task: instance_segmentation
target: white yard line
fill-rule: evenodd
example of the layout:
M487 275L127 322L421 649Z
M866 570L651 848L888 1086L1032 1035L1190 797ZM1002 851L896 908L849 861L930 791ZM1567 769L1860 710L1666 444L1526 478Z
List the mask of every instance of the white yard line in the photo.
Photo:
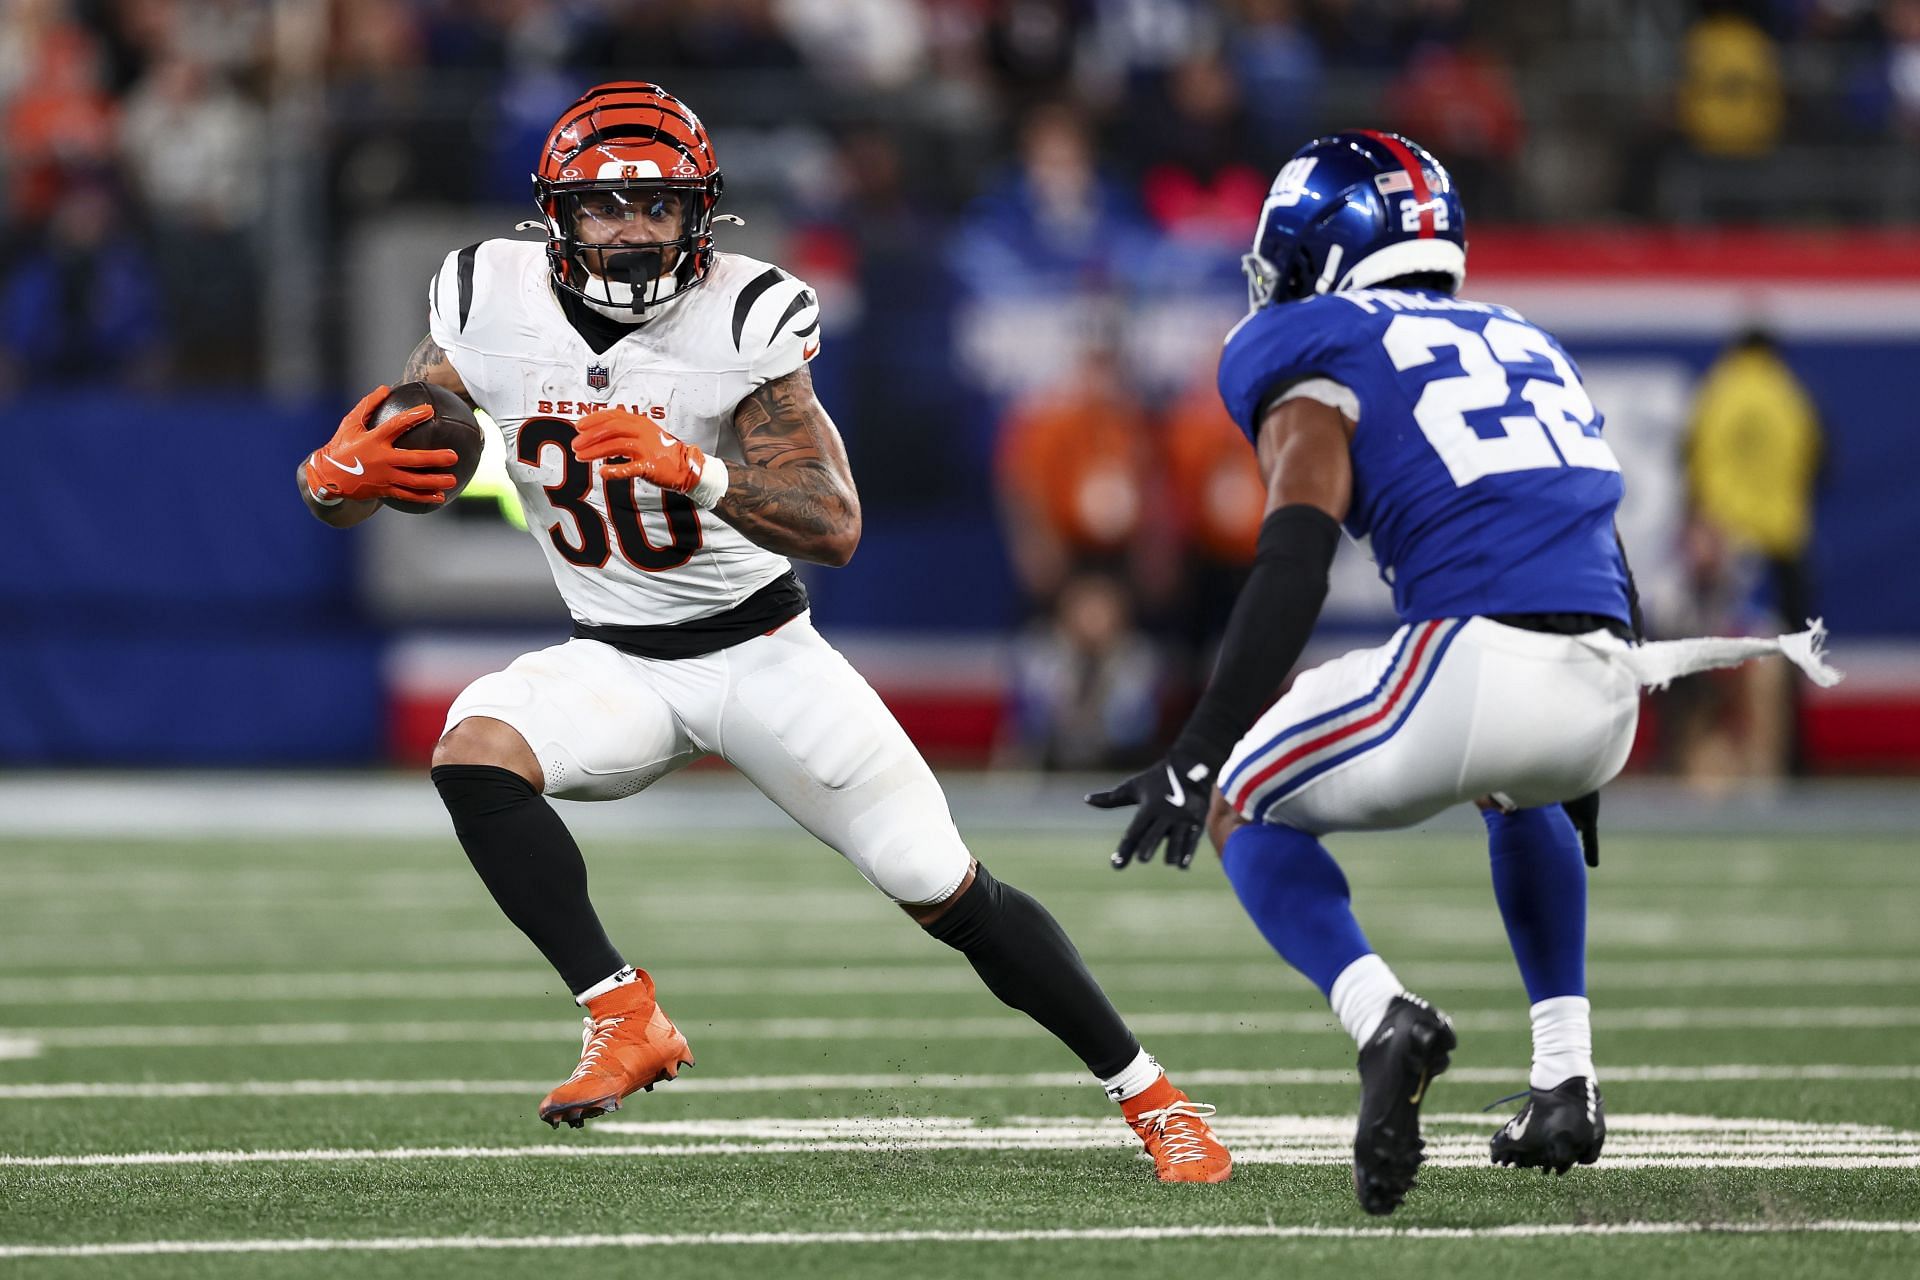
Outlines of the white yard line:
M420 970L159 975L142 973L0 978L0 1005L124 1002L141 1004L372 999L472 1000L534 997L557 988L551 973L533 969L440 968ZM1798 962L1758 959L1662 962L1618 961L1593 965L1594 984L1599 990L1840 986L1920 986L1920 962L1894 959L1835 959ZM660 972L663 991L711 995L810 995L962 993L979 991L979 978L963 965L932 963L877 966L719 967ZM1288 978L1278 961L1182 965L1101 965L1099 977L1115 988L1159 990L1282 990ZM1461 989L1519 991L1519 977L1511 962L1441 961L1420 965L1420 979L1435 993Z
M555 1236L483 1236L182 1240L76 1245L0 1245L0 1259L339 1252L396 1252L537 1249L844 1246L854 1245L1130 1242L1181 1240L1305 1239L1392 1242L1522 1240L1544 1238L1809 1234L1920 1234L1917 1221L1824 1219L1796 1222L1631 1222L1566 1224L1528 1223L1468 1228L1289 1226L1266 1224L1201 1224L1155 1227L862 1231L653 1234L628 1233Z
M486 1159L691 1158L836 1152L969 1151L1138 1151L1137 1140L1114 1116L1018 1117L1000 1124L981 1124L970 1116L917 1116L600 1121L575 1142L524 1145L129 1152L44 1156L0 1156L0 1167L70 1168ZM1722 1167L1855 1169L1920 1167L1919 1134L1886 1127L1650 1114L1610 1116L1608 1147L1601 1169ZM1227 1115L1215 1118L1215 1128L1243 1163L1334 1166L1351 1161L1352 1120L1344 1115ZM1499 1117L1470 1113L1431 1113L1424 1126L1428 1164L1445 1168L1483 1168L1489 1163L1486 1142ZM642 1141L602 1142L610 1134Z
M554 1081L455 1079L303 1079L293 1080L78 1082L0 1083L0 1101L137 1100L321 1097L384 1097L543 1094ZM1090 1089L1089 1077L1075 1073L976 1074L898 1073L810 1074L709 1077L694 1073L659 1086L669 1092L731 1094L844 1091ZM1717 1084L1731 1082L1900 1082L1920 1080L1920 1065L1795 1064L1602 1065L1603 1083ZM1197 1070L1178 1071L1178 1082L1187 1088L1350 1086L1357 1077L1348 1069ZM1450 1083L1524 1087L1525 1068L1454 1067L1444 1077Z
M947 1144L923 1141L846 1140L597 1144L575 1146L449 1147L121 1153L38 1157L0 1156L0 1167L223 1166L272 1163L340 1163L484 1159L685 1158L927 1150L1082 1150L1091 1144L1068 1143ZM1602 1168L1612 1170L1659 1168L1821 1168L1825 1169L1920 1168L1920 1155L1887 1153L1833 1155L1822 1152L1748 1154L1711 1148L1695 1153L1606 1156ZM1236 1160L1245 1164L1342 1165L1352 1161L1351 1140L1323 1149L1258 1146L1234 1151ZM1435 1144L1428 1150L1427 1167L1468 1169L1489 1166L1483 1139L1457 1151Z
M570 1022L522 1019L482 1021L293 1022L225 1025L110 1025L10 1028L9 1037L63 1050L179 1047L423 1043L513 1043L565 1039L577 1033ZM879 1039L968 1040L1044 1034L1037 1025L1010 1014L945 1018L829 1017L681 1020L681 1027L693 1039L749 1039L754 1041ZM1920 1007L1877 1006L1597 1009L1594 1023L1601 1032L1755 1028L1784 1029L1908 1028L1920 1026ZM1128 1021L1142 1034L1191 1035L1345 1034L1330 1012L1237 1011L1138 1015ZM1465 1031L1518 1031L1528 1027L1524 1010L1472 1011L1455 1016L1454 1023Z

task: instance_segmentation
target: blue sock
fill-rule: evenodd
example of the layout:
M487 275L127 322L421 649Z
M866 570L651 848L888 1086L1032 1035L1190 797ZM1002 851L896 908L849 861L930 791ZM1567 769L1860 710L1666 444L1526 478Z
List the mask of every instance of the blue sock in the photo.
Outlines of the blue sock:
M1586 995L1585 964L1587 873L1578 837L1570 820L1557 804L1507 813L1485 809L1482 815L1488 829L1493 888L1531 1004L1561 996Z
M1349 887L1340 868L1315 837L1290 827L1252 823L1234 830L1221 854L1224 869L1246 911L1266 939L1282 957L1328 995L1343 969L1372 950L1351 911Z

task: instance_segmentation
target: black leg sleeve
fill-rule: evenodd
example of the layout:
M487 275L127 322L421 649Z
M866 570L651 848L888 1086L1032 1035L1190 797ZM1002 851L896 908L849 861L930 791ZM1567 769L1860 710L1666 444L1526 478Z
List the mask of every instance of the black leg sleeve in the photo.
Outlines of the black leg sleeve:
M1113 1077L1129 1065L1140 1050L1140 1045L1085 966L1079 954L1057 921L1032 897L993 878L983 864L978 866L973 883L927 930L930 935L963 953L994 995L1010 1007L1026 1013L1074 1052L1097 1078Z
M473 866L506 916L537 946L575 995L625 967L625 962L607 938L588 898L586 864L574 838L543 796L523 778L509 770L491 766L449 765L433 768L431 778L451 816L454 830Z

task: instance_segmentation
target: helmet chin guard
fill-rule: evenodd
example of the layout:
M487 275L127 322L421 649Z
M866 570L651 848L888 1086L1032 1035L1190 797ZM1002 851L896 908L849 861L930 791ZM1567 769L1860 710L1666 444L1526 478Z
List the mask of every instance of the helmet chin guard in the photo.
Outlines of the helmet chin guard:
M549 272L555 287L571 293L605 316L627 323L639 322L647 311L699 285L712 263L712 228L723 183L705 127L685 104L658 86L647 82L612 82L591 88L564 111L550 132L533 177L534 195L548 239ZM602 192L629 198L654 198L665 192L677 193L681 208L681 235L668 241L587 243L579 237L582 198ZM598 269L590 268L588 255L593 254Z

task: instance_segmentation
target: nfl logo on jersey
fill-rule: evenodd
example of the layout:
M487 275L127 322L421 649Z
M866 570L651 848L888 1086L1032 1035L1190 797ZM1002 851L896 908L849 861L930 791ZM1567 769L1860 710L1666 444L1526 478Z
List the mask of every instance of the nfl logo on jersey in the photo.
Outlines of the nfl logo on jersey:
M594 390L604 390L608 387L610 378L607 366L600 364L590 364L586 370L586 381L589 387Z

